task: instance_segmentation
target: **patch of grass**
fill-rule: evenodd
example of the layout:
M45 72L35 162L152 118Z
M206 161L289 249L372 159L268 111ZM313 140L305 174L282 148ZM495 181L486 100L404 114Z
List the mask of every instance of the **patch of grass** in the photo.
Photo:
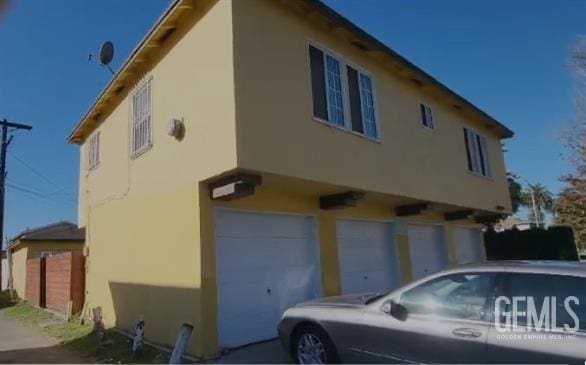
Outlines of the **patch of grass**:
M11 307L4 310L8 318L16 319L31 325L38 326L42 325L42 324L54 319L54 316L32 305L27 302L22 301Z
M104 338L100 340L92 331L92 326L88 324L80 324L78 319L66 322L51 314L26 302L21 302L5 310L8 317L19 320L25 323L39 327L50 336L56 338L65 348L82 356L96 363L102 363L125 364L129 363L140 364L168 363L168 354L150 346L144 345L142 353L136 356L132 353L132 340L125 336L112 330L107 330Z
M65 346L79 353L87 354L94 360L99 363L109 363L130 364L128 363L143 364L168 363L168 354L149 346L144 346L141 354L135 356L132 352L132 340L125 336L111 330L106 332L104 339L100 341L95 335L91 335L82 337L77 340L69 342Z

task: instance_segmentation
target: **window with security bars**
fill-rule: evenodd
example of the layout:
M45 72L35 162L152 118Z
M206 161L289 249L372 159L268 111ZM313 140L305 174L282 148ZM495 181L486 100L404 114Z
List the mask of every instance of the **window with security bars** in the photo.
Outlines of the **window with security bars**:
M140 85L135 91L133 95L132 104L132 155L135 157L149 149L152 145L152 90L152 80L150 77Z
M100 157L100 132L96 132L89 138L88 147L88 170L91 170L95 168L99 165Z

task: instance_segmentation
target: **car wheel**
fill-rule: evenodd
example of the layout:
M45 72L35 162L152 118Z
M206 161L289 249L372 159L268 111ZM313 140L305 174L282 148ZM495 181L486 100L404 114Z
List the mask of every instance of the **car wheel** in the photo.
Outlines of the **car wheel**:
M292 354L295 361L300 364L326 364L339 363L338 356L335 348L329 337L324 331L317 327L306 327L300 330L295 337L292 350Z

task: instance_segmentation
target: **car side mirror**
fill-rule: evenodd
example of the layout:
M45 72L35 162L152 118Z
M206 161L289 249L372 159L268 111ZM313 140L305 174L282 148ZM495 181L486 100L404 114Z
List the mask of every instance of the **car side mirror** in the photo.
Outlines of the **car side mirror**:
M401 304L396 302L393 300L389 300L384 302L381 308L382 311L401 321L405 321L408 316L408 311L406 307Z

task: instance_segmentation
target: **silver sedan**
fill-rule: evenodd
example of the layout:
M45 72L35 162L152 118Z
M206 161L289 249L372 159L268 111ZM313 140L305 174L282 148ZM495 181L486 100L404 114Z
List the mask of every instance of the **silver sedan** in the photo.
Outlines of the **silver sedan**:
M348 295L321 299L301 304L286 310L278 328L281 341L294 360L300 363L443 363L545 363L584 364L586 360L586 271L583 265L575 263L551 262L497 262L460 266L431 275L388 294Z

